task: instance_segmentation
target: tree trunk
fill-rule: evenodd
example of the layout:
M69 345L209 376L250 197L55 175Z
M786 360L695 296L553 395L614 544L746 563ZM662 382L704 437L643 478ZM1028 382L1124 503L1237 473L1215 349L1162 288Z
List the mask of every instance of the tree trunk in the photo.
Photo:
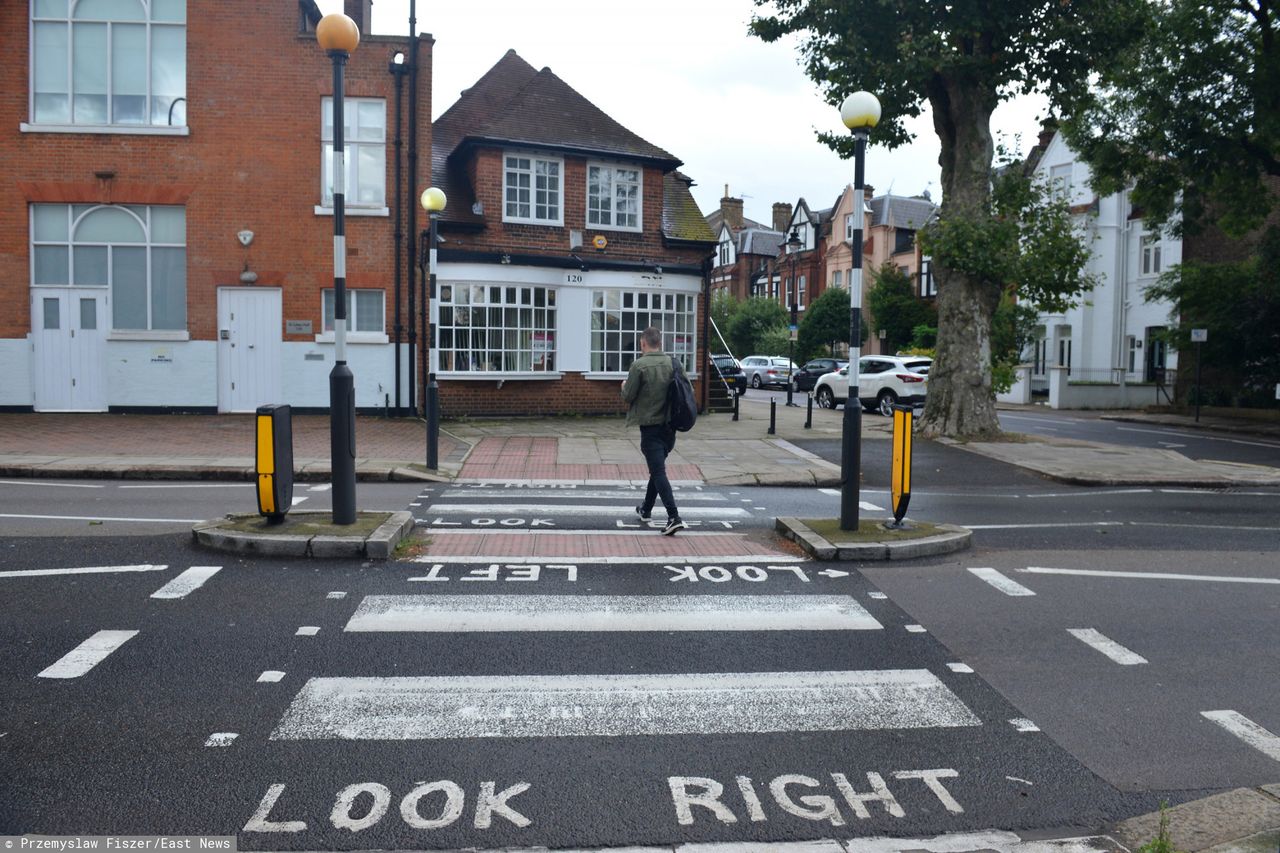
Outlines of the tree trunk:
M942 260L936 260L938 328L936 358L930 370L926 407L920 422L920 432L925 436L976 437L1000 432L991 378L991 323L999 298L999 287L947 268ZM989 119L998 99L989 86L972 79L938 77L927 87L936 130L941 141L942 217L946 219L987 218L993 149Z

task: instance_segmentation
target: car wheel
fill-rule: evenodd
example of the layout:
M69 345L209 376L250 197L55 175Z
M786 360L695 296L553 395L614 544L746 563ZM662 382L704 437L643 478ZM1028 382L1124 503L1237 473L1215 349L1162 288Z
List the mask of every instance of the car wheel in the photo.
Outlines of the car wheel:
M877 402L878 411L885 417L893 417L893 408L898 399L896 394L891 390L885 389L878 395Z
M836 404L833 393L829 387L825 386L819 388L815 396L816 400L820 408L835 409Z
M761 389L761 382L759 374L753 374L751 381L751 387L755 389Z

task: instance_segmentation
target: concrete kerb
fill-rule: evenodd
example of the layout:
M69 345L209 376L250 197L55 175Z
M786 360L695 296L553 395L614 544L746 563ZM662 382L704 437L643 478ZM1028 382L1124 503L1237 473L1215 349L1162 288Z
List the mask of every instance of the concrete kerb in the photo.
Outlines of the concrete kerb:
M795 517L778 517L774 527L781 535L795 542L815 559L824 561L845 560L875 561L915 559L952 553L970 547L973 531L956 525L944 524L935 525L942 533L917 539L872 541L855 543L846 542L832 543Z
M1266 845L1259 850L1275 850L1280 834L1280 783L1253 788L1239 788L1186 803L1167 809L1169 835L1175 849L1189 853L1204 851L1250 851L1259 843ZM1159 832L1161 816L1159 811L1118 822L1109 833L1132 851L1155 838Z
M267 532L245 532L226 529L223 525L257 516L229 515L223 518L199 523L192 527L193 539L198 545L215 550L263 555L325 558L360 557L375 559L388 559L402 540L414 528L414 519L409 511L389 512L386 520L366 536L275 534ZM291 515L329 517L329 511L294 511Z

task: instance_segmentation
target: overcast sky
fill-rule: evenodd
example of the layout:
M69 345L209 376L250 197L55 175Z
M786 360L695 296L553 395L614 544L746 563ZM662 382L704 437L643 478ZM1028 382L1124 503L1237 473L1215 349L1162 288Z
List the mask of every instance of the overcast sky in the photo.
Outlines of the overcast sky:
M681 170L695 179L694 195L705 215L716 209L727 183L731 194L745 199L745 216L769 224L774 201L794 203L803 196L814 209L830 206L845 184L852 182L853 168L816 140L815 130L843 130L837 110L826 104L801 69L795 41L766 44L746 33L755 6L751 0L482 0L449 2L418 0L418 29L435 38L433 116L438 116L511 47L535 68L546 67L627 128L685 162ZM871 143L865 179L881 194L915 195L927 189L939 200L938 142L927 113L912 124L916 142L891 152ZM992 131L1022 135L1024 149L1034 142L1044 102L1026 98L1003 105L994 115ZM408 33L408 0L373 0L373 33ZM342 0L318 0L323 12L342 10Z

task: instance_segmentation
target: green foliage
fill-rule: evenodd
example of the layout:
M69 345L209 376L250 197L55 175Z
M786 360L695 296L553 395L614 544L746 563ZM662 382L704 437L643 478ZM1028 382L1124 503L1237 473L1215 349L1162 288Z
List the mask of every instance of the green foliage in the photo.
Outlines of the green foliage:
M920 350L927 349L931 351L936 347L937 337L937 326L919 325L912 329L912 338L907 348L909 350Z
M880 268L871 274L873 283L867 294L867 304L878 333L882 328L886 333L885 344L887 352L894 352L912 341L917 326L937 326L936 307L916 297L910 277L889 261Z
M765 355L787 357L791 348L791 344L788 327L773 327L762 334L759 340L757 349L748 354L756 353Z
M1208 264L1188 262L1172 269L1144 292L1146 301L1166 300L1176 306L1166 339L1188 359L1196 346L1190 343L1191 328L1208 329L1208 340L1200 345L1206 384L1237 390L1237 401L1261 404L1271 401L1276 383L1280 383L1280 228L1268 228L1251 258L1237 263Z
M832 353L836 342L848 343L850 327L850 292L843 288L829 287L808 306L799 325L796 351L798 364L802 364L810 359Z
M742 305L742 301L733 296L726 288L715 292L711 300L711 318L715 326L728 342L728 330L730 321ZM721 342L712 329L712 349L716 352L721 352Z
M754 354L764 354L764 339L768 332L780 329L785 336L788 318L787 313L777 301L763 297L755 297L740 303L737 311L728 319L727 328L723 330L734 353L739 358ZM781 349L786 350L785 343Z
M1064 102L1064 132L1071 146L1091 165L1094 189L1103 195L1132 187L1131 199L1149 223L1160 225L1182 215L1176 228L1194 229L1212 217L1227 233L1238 236L1257 227L1280 200L1264 178L1280 176L1280 41L1276 40L1277 12L1270 0L1170 0L1141 5L1138 19L1141 41L1129 50L1116 51L1097 65L1100 85Z
M1011 389L1016 379L1016 366L1022 362L1022 354L1028 345L1035 339L1038 313L1030 306L1015 301L1010 290L1002 294L993 317L991 342L992 376L993 391L1003 393Z
M1163 800L1160 805L1160 817L1157 837L1137 848L1136 853L1179 853L1173 843L1169 830L1168 804Z

